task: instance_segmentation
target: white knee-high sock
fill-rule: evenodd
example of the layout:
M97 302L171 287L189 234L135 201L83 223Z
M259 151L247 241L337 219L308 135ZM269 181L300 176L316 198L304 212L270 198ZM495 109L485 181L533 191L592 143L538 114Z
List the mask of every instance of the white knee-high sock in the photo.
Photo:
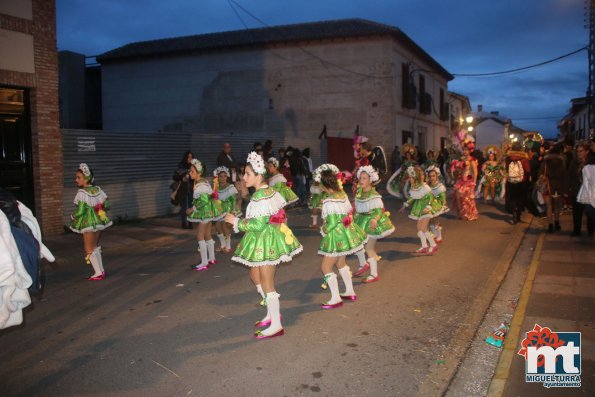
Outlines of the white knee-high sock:
M102 251L101 246L97 246L94 251L94 254L97 255L99 264L99 267L102 273L106 272L105 271L103 264L102 257Z
M375 257L374 258L370 257L368 260L368 262L370 266L370 275L374 277L376 277L378 276L377 265L377 261Z
M91 276L93 277L100 276L102 273L99 263L99 259L97 255L96 256L95 251L91 254L90 253L89 259L93 268L94 272L95 273Z
M225 235L226 246L225 244L226 248L231 249L231 235L227 235L226 237Z
M435 243L433 236L432 238L432 234L428 231L427 232L426 230L425 235L428 241L430 246L432 247L436 246L436 241Z
M218 239L219 238L221 246L221 248L225 248L226 247L225 236L222 234L217 234Z
M208 263L207 244L205 240L199 240L198 245L199 245L201 260L200 266L206 266Z
M266 300L267 310L271 320L271 325L266 329L260 333L266 335L271 335L281 330L282 328L281 321L279 295L277 292L273 291L266 294Z
M214 248L215 244L214 240L210 239L211 240L206 241L207 247L208 257L208 261L216 260L215 259L215 252Z
M422 247L425 248L427 248L427 244L426 237L425 233L422 231L418 231L417 234L420 239Z
M343 300L341 298L340 296L338 284L337 276L334 272L332 273L325 274L325 279L331 293L331 299L326 303L331 304L337 303Z
M312 223L313 225L317 225L317 221L318 215L311 215L312 219Z
M364 266L366 264L365 251L365 250L361 249L363 250L358 251L356 254L357 257L359 262L359 266L360 268Z
M261 285L262 284L256 284L256 286L255 284L257 292L261 295L262 298L266 297L265 296L264 292Z
M345 285L345 295L355 295L355 293L353 287L352 277L351 272L349 266L344 266L343 268L339 269L339 272Z

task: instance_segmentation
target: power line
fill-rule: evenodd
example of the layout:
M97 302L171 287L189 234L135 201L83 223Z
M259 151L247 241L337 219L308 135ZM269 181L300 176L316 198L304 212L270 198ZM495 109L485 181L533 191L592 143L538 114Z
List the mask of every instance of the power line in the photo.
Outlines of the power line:
M588 48L588 46L584 46L579 49L552 59L535 64L523 67L502 71L497 72L481 73L451 73L457 77L487 77L506 74L523 71L534 68L549 64L578 53Z

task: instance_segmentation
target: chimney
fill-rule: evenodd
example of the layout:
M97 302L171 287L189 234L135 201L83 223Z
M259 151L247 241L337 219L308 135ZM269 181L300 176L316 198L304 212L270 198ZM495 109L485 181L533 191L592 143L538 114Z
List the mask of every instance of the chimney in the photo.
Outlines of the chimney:
M482 112L483 111L483 107L481 104L477 106L477 110L478 112Z

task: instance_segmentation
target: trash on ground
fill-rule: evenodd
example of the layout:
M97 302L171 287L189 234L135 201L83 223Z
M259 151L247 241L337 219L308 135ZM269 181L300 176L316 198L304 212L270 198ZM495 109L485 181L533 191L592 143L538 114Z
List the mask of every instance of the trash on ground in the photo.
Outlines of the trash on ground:
M506 322L501 322L499 327L495 329L491 335L486 338L487 343L497 347L502 347L506 336L509 329L509 324Z

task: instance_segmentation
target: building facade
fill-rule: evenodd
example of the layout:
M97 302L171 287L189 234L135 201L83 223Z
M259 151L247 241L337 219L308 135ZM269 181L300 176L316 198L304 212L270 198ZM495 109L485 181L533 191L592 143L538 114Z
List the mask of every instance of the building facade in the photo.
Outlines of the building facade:
M58 68L56 44L56 23L55 2L51 0L0 1L0 186L13 192L16 197L32 209L46 234L54 234L63 232L62 215L62 202L63 182L61 137L59 127L58 94Z
M157 131L192 132L194 146L204 146L203 135L219 136L223 139L261 141L272 139L275 145L310 147L314 158L327 159L324 151L333 149L319 144L318 137L324 129L328 136L350 139L356 129L374 144L388 148L408 142L418 145L422 150L441 147L441 139L449 135L448 93L447 84L453 77L428 54L397 28L364 20L354 19L283 26L185 37L129 44L96 57L102 68L103 129L115 131Z

